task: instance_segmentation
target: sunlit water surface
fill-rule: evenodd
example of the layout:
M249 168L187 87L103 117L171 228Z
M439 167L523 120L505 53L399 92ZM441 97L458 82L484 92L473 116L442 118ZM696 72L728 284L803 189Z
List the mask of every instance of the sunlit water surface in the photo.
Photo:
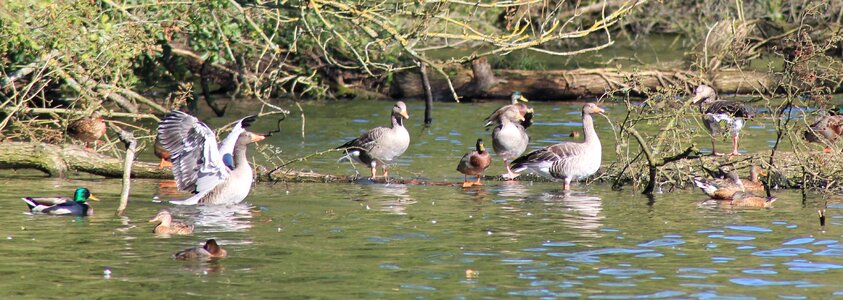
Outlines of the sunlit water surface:
M841 238L842 205L831 199L826 230L820 230L816 210L824 201L818 196L780 191L773 209L736 210L701 204L702 194L689 190L658 194L651 200L630 189L612 192L606 184L574 185L574 192L562 193L559 183L489 182L483 187L470 189L371 183L335 184L258 183L243 205L178 207L154 200L184 197L152 180L135 180L127 217L114 217L121 183L117 180L85 179L49 179L32 172L5 172L0 180L6 199L0 210L0 294L4 298L28 296L34 298L204 298L208 297L275 298L505 298L520 297L621 299L638 298L777 298L794 299L843 296L843 244ZM428 130L421 129L422 103L410 102L412 145L391 173L396 177L451 181L463 180L454 169L459 158L479 136L490 142L489 133L480 126L482 118L501 103L454 104L437 102L434 125ZM303 142L297 112L282 124L283 132L268 139L286 160L331 148L369 128L388 123L389 102L334 102L305 104L306 134ZM69 195L76 186L86 186L105 201L93 203L98 213L88 219L28 215L20 196ZM580 103L535 103L538 123L530 131L533 148L571 139L567 134L580 129ZM154 237L148 219L162 208L171 208L176 218L197 225L193 236ZM209 238L217 238L231 257L211 262L185 262L172 259L173 252L196 245ZM296 164L297 168L350 175L356 172L348 163L336 164L337 152ZM765 149L774 135L771 127L758 120L746 129L744 147L751 152ZM598 133L603 137L604 163L611 162L615 145L605 119L597 117ZM217 127L251 110L241 106L226 119L206 119ZM260 120L253 129L262 133L275 127L274 120ZM609 106L609 116L615 120L623 114L619 106ZM495 160L489 174L502 173L502 164ZM140 159L154 160L149 152Z

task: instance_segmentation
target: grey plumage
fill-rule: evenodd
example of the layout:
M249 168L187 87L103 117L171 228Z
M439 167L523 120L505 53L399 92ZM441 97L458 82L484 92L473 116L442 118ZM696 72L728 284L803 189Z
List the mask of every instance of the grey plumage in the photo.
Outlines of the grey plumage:
M410 141L409 133L404 126L403 120L409 118L407 111L406 105L403 101L398 101L393 108L391 116L391 127L377 127L370 130L359 137L345 143L336 149L346 149L348 153L339 160L346 159L350 159L373 169L378 166L382 166L386 177L386 166L396 158L404 153L408 148ZM372 176L377 177L374 169Z

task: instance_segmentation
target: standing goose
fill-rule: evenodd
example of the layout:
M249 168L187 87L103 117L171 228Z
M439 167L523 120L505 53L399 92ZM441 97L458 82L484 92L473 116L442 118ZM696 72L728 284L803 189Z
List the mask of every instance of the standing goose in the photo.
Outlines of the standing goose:
M730 155L734 156L741 155L738 150L739 138L739 134L745 123L745 118L752 118L753 114L747 107L735 101L719 100L714 89L705 85L700 85L695 90L695 95L692 99L692 103L698 104L700 112L703 114L703 122L711 135L712 149L712 155L723 155L715 151L715 139L721 132L720 122L725 120L727 128L732 136L732 142L733 146ZM707 108L703 107L708 104Z
M804 132L804 138L808 141L814 143L820 143L825 145L824 152L828 154L832 152L830 145L834 143L843 133L843 115L829 115L821 118L818 121L811 125L809 129Z
M506 179L513 179L519 175L511 170L508 160L516 158L526 150L529 139L524 127L519 123L525 119L516 109L509 109L504 111L500 118L501 123L493 130L493 148L495 152L503 161L506 171L502 176Z
M464 180L463 187L470 187L474 185L482 185L481 180L483 172L491 165L491 156L485 148L482 139L478 139L476 142L476 150L466 153L460 161L457 167L457 171L464 174ZM472 183L468 181L467 176L469 175L476 176L476 181Z
M105 134L107 128L100 111L95 111L89 116L78 119L69 124L67 128L67 132L70 136L83 142L86 150L93 151L93 149L88 145L92 143L95 145L98 140Z
M521 92L515 91L511 97L511 104L506 105L499 108L483 120L485 121L484 125L487 129L490 127L501 124L501 118L505 111L512 109L517 110L524 120L519 123L526 129L532 125L532 120L534 113L533 109L527 106L528 99L522 96Z
M349 159L367 166L371 169L372 179L377 178L377 166L381 166L383 170L383 177L388 178L387 164L389 163L406 151L410 142L410 136L402 121L409 118L406 105L403 101L398 101L393 107L391 115L391 127L378 127L374 128L357 138L347 142L335 149L346 149L346 154L339 160Z
M570 190L570 182L592 175L600 168L602 156L602 149L600 141L594 128L592 114L597 113L601 114L605 111L593 103L586 103L582 109L582 117L584 142L580 143L572 142L563 142L537 150L519 158L512 162L512 169L517 172L528 170L547 178L564 180L564 190Z
M185 191L194 192L193 196L181 201L171 201L171 203L189 205L200 203L217 204L231 204L241 202L248 194L251 188L253 174L246 155L247 146L251 143L263 140L264 136L243 130L238 136L233 151L233 157L235 168L231 170L224 164L222 155L217 146L216 138L212 130L204 123L192 116L180 111L170 111L159 124L158 131L161 143L164 149L172 153L173 172L179 189Z

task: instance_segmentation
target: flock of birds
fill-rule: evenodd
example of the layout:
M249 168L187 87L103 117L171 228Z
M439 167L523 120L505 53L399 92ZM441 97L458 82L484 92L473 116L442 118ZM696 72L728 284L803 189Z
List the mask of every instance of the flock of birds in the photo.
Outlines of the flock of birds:
M248 144L262 140L266 136L246 130L257 117L248 116L234 122L231 131L219 145L213 130L195 117L180 111L170 111L159 124L154 153L160 158L162 167L172 167L178 189L194 194L190 198L169 202L182 205L209 204L234 204L243 201L249 194L254 176L246 154ZM511 180L528 171L547 178L564 182L564 190L570 190L572 182L595 174L601 165L602 147L594 127L593 114L603 114L604 110L592 102L582 106L583 142L562 142L524 154L530 141L526 129L531 126L534 110L525 104L528 100L516 91L512 94L511 103L496 110L484 120L486 129L492 128L492 147L495 154L502 160L505 167L504 179ZM392 108L390 118L391 126L374 128L336 148L344 150L345 155L341 159L348 159L370 168L372 179L378 178L378 166L382 169L382 177L388 178L388 165L407 150L410 144L410 136L403 122L409 118L406 104L399 100ZM715 137L721 133L723 123L732 137L732 155L738 155L739 134L747 119L753 116L751 110L738 102L718 99L713 88L701 84L696 90L692 102L698 105L706 127L712 135L712 155L723 155L715 151ZM765 191L759 177L764 171L753 165L749 181L730 171L726 179L707 181L701 178L695 178L696 185L711 198L731 206L768 207L776 199L755 195ZM85 188L78 188L73 197L23 197L31 212L58 215L86 216L94 213L87 200L98 200ZM464 175L463 187L482 185L481 178L493 161L482 140L477 139L476 150L466 153L455 168ZM832 114L817 121L805 134L806 140L830 144L843 134L843 114ZM86 146L97 141L106 131L101 114L96 113L72 122L68 128L68 134L84 142ZM157 234L191 234L194 227L173 220L167 209L161 211L150 221L158 224L153 231ZM175 254L176 258L223 257L227 253L211 238L204 246L192 248ZM469 181L467 176L476 176L475 181Z

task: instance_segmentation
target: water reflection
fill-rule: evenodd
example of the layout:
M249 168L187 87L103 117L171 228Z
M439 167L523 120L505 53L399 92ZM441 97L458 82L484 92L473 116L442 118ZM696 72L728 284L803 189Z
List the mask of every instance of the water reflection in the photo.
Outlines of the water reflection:
M563 207L569 211L574 213L574 216L561 219L562 223L584 237L596 237L600 236L597 232L603 225L603 221L606 217L602 215L602 202L600 197L593 196L577 191L564 191L560 190L558 191L543 193L540 199L550 203L561 203Z
M408 186L403 184L371 184L364 186L369 189L372 195L379 196L380 200L379 203L381 206L378 210L398 215L407 215L406 209L411 205L418 202L408 194Z
M216 232L244 232L253 227L252 221L253 215L251 210L252 206L245 203L228 205L201 205L185 206L175 205L170 208L174 216L179 216L195 226L197 232L215 233Z

